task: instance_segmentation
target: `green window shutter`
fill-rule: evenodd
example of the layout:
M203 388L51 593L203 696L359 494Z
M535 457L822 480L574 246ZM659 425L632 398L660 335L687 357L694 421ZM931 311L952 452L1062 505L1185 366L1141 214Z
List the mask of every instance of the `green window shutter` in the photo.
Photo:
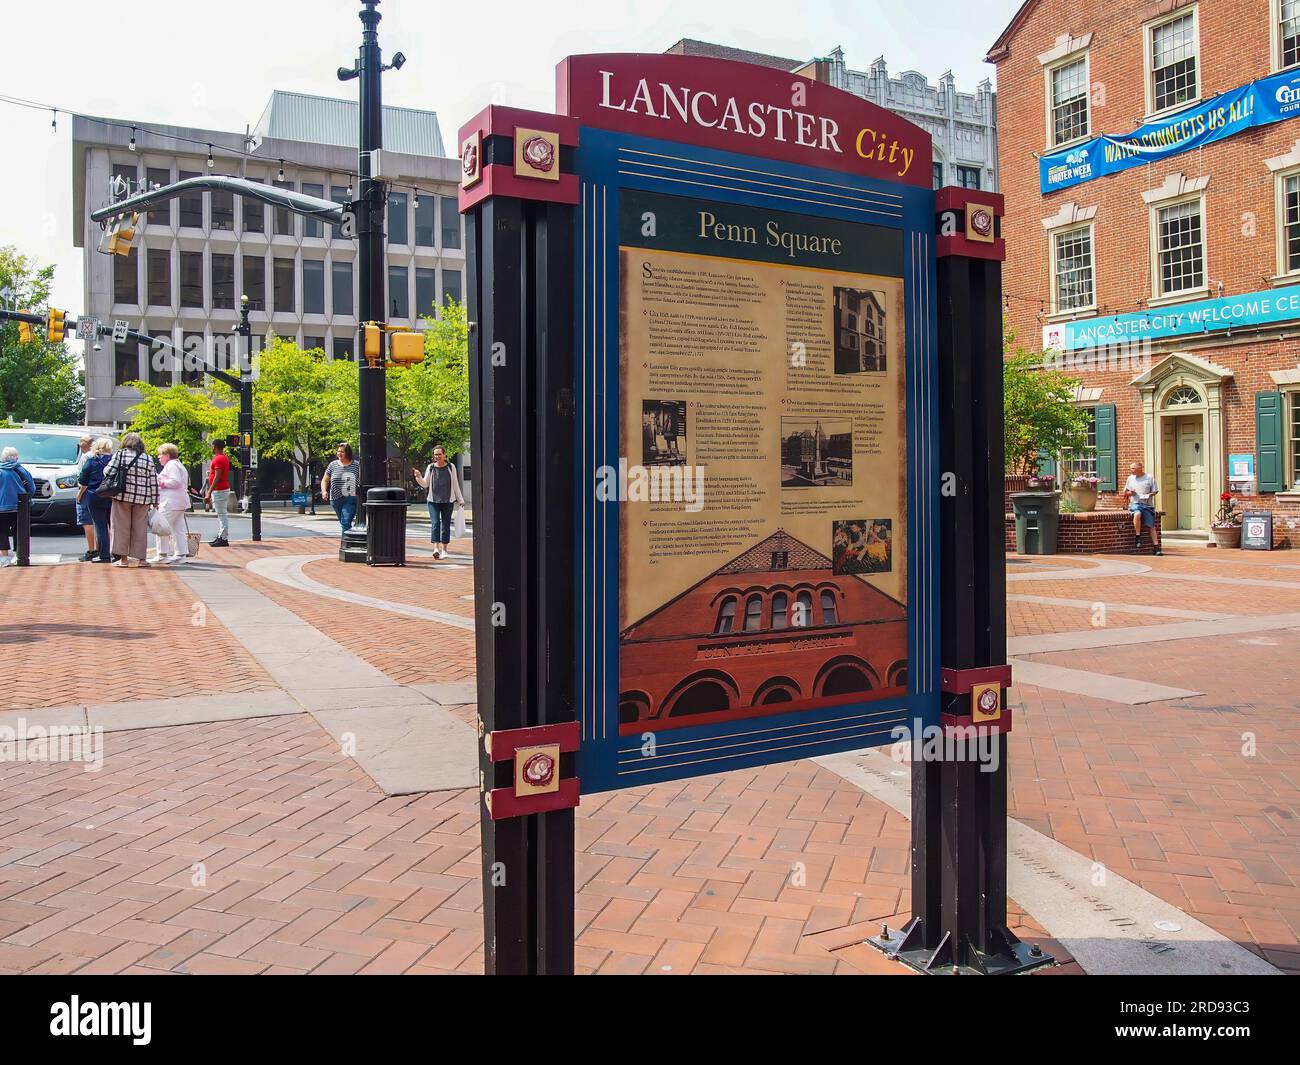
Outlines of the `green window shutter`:
M1038 453L1038 465L1037 472L1039 476L1051 476L1055 477L1057 473L1057 463L1055 457L1050 454L1045 449L1040 449Z
M1256 392L1255 401L1258 490L1262 492L1279 492L1285 489L1283 466L1282 397L1280 392Z
M1099 480L1099 489L1105 491L1114 491L1118 490L1117 475L1116 405L1112 404L1096 406L1094 412L1097 463L1096 467Z

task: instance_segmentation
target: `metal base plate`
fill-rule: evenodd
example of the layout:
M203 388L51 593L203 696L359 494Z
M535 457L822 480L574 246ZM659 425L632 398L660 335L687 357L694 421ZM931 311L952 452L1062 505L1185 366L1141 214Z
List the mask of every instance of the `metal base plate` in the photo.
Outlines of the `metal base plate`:
M937 949L920 946L920 921L914 918L903 930L890 930L888 939L878 936L868 938L865 942L900 963L924 975L1014 975L1056 964L1055 958L1037 948L1022 943L1006 928L999 929L994 937L1002 941L1002 950L990 953L979 951L968 945L966 962L955 964L949 938L945 936Z

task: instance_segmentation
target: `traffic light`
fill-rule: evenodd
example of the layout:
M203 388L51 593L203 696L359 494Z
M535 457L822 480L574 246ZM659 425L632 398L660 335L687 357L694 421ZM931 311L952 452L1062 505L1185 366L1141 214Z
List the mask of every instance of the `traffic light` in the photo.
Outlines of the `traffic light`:
M55 308L50 308L48 313L47 326L47 338L50 343L62 342L65 334L65 326L66 312Z
M20 343L24 344L28 344L32 343L34 338L31 324L25 321L19 321L19 335ZM31 313L25 310L20 313Z
M116 220L104 233L99 250L104 253L124 256L129 255L136 235L136 227L139 221L139 213L133 213L128 222L124 217Z
M382 357L382 329L377 323L365 323L363 327L363 358L372 366L376 366Z
M425 357L425 337L423 333L406 331L400 331L391 333L389 347L389 358L392 363L398 366L412 366L423 361Z

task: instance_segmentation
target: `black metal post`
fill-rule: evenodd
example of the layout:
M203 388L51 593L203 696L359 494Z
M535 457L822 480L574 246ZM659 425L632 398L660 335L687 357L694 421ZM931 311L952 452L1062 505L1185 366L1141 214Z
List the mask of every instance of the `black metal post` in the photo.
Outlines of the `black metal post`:
M385 371L382 358L373 368L364 359L364 323L385 321L385 273L384 184L371 176L372 152L383 148L382 59L376 28L382 17L376 9L380 0L365 0L359 16L364 28L355 74L360 80L359 108L360 114L358 171L360 196L354 203L357 236L358 292L358 316L360 324L356 350L359 367L359 426L360 482L357 499L363 508L368 488L387 485L387 465Z
M466 217L469 315L474 327L470 342L472 449L485 459L476 466L474 535L478 702L483 731L493 733L576 720L573 619L575 608L571 564L574 524L573 271L574 207L494 196L470 210ZM491 974L567 974L574 966L574 813L567 809L494 820L485 804L481 809L486 971ZM480 768L484 791L512 786L512 762L493 762L480 744ZM573 775L572 754L561 757L561 776Z
M240 321L236 328L237 334L243 338L240 370L240 408L238 426L241 437L252 440L251 446L241 448L241 460L245 473L245 493L249 499L253 542L261 542L261 503L256 466L253 460L257 441L253 435L253 358L251 328L249 317L250 307L248 298L245 294L241 299Z
M19 495L16 519L15 546L16 564L21 567L30 567L31 511L31 496L24 493Z

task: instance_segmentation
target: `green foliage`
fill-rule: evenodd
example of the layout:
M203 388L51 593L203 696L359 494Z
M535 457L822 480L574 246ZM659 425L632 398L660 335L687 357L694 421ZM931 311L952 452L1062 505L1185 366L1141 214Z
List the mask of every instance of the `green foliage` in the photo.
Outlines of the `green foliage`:
M33 342L20 344L18 322L5 322L0 327L0 416L8 416L17 421L57 424L78 424L84 422L85 403L84 378L78 359L63 343L49 344L41 327L33 327ZM29 257L22 255L12 246L0 247L0 290L11 289L12 308L43 315L47 312L50 289L54 272L53 266L38 267Z
M237 426L237 410L217 406L206 392L181 385L160 388L144 382L136 382L132 385L141 392L141 401L127 411L132 418L130 429L142 435L148 453L154 454L161 443L172 443L177 446L181 463L188 465L198 464L211 456L211 439L233 433Z
M356 367L352 362L328 360L320 349L304 351L291 341L271 336L256 360L257 377L253 387L253 415L254 437L259 456L292 461L303 484L307 484L309 460L330 453L340 440L355 440ZM233 389L214 378L209 378L209 391L213 398L238 410L239 396ZM322 468L319 462L312 475L318 476Z
M1015 340L1014 334L1006 330L1004 337L1005 466L1008 473L1031 474L1037 472L1039 451L1057 455L1065 451L1086 450L1088 422L1086 411L1073 403L1078 380L1062 372L1042 367L1042 355L1016 347L1014 354L1007 354Z

